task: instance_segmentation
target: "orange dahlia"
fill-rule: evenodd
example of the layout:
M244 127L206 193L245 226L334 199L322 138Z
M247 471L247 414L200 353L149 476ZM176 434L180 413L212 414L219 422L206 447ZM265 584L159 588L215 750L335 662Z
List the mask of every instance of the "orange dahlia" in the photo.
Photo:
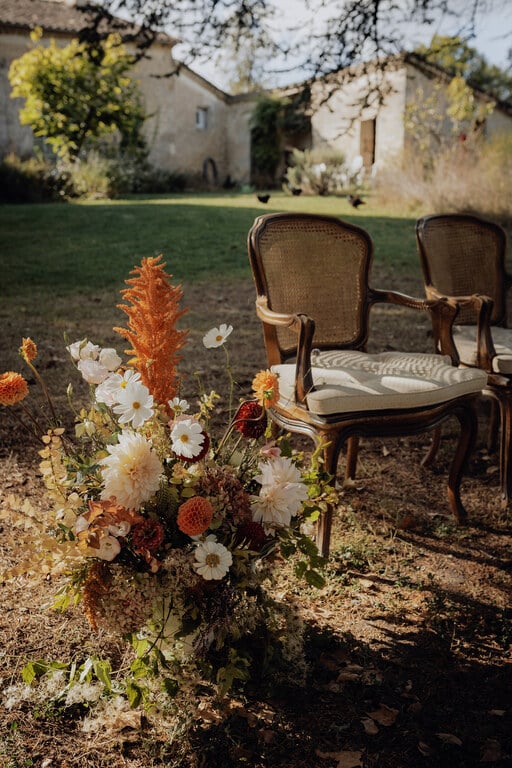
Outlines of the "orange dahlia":
M252 388L259 403L264 407L270 407L276 404L279 398L279 394L278 375L269 370L261 370L254 378L252 382Z
M12 405L24 399L28 394L28 384L22 375L16 372L9 371L0 375L0 404L6 406Z
M182 503L178 510L177 522L179 530L190 536L201 535L209 526L213 517L213 509L211 504L205 497L195 496Z
M23 359L27 362L32 362L37 356L38 351L37 346L33 340L30 337L22 339L22 344L19 351Z

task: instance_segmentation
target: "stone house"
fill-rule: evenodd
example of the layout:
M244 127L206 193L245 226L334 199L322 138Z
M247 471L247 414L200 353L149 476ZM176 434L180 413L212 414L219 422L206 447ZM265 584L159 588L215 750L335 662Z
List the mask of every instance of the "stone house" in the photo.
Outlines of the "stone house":
M250 120L257 94L231 96L224 92L186 66L181 66L178 75L162 77L173 68L172 53L176 40L163 35L152 45L149 58L140 60L134 67L134 76L139 82L146 109L151 116L145 126L151 162L157 168L202 175L210 181L222 185L228 178L241 184L251 181L251 141ZM381 104L367 97L381 73L356 67L332 76L330 82L316 81L311 88L310 133L300 138L300 148L332 146L342 151L349 163L359 164L374 173L387 163L394 161L410 141L404 121L407 105L436 93L439 113L444 114L447 105L445 90L450 78L441 68L425 64L417 55L405 54L396 57L386 69L381 87L387 92ZM84 14L76 0L0 0L0 157L12 152L22 156L32 152L34 139L29 128L20 125L18 117L19 103L9 97L10 87L7 75L11 61L24 53L30 44L29 32L38 25L44 29L43 41L53 38L65 45L84 27ZM510 104L497 103L484 128L487 137L512 131L512 108ZM297 141L282 139L283 162L280 171L285 167L285 159ZM324 103L325 88L334 85L334 91L328 102ZM476 98L485 101L490 97L478 91Z
M406 126L406 111L410 105L424 104L433 97L436 112L444 117L439 129L447 136L452 130L450 122L447 118L447 87L452 78L446 71L437 66L429 64L414 54L403 54L388 60L384 73L370 67L347 70L333 76L327 86L333 92L327 103L324 98L326 85L318 82L312 92L311 123L311 145L315 147L326 146L339 149L350 162L359 161L362 167L375 173L384 166L395 161L407 147L411 146L412 137ZM502 134L512 134L512 104L497 102L484 92L473 90L474 99L482 104L493 103L494 107L480 129L488 140ZM376 96L378 91L382 96L381 101Z
M243 96L230 96L187 67L181 66L177 75L165 77L173 68L172 49L177 41L161 34L151 48L150 56L141 59L134 67L134 78L138 80L147 113L151 115L144 126L150 152L149 161L157 168L203 174L208 180L222 184L228 176L240 182L248 182L250 173L250 137L249 122L254 100ZM29 127L20 125L18 117L19 101L11 98L8 74L10 63L27 51L30 45L30 31L37 26L43 28L43 42L55 39L58 44L66 45L84 26L84 12L71 0L0 0L0 157L12 152L22 156L30 155L34 145L34 138Z

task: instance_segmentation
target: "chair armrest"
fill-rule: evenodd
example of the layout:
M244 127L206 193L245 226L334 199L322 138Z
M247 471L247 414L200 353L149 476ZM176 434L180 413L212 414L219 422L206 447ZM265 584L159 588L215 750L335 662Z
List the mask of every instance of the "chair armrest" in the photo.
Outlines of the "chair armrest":
M478 294L462 296L445 296L436 291L432 286L428 286L428 295L434 299L446 300L456 308L457 315L461 309L470 309L474 314L477 331L476 337L477 353L477 367L481 368L489 372L493 371L492 361L496 355L496 351L494 346L490 321L493 307L493 300L491 297Z
M306 395L314 388L311 367L311 354L312 344L315 327L314 321L309 317L303 314L289 314L278 313L268 308L267 298L259 295L256 300L256 314L264 324L280 327L285 327L297 334L295 392L296 403L306 405Z

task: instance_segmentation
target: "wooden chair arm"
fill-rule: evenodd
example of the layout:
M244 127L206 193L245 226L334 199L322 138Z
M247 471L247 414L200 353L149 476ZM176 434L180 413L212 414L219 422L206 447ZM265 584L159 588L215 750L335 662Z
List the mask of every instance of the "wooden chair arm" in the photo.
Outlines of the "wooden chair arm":
M435 300L446 300L450 304L454 306L456 311L455 322L457 315L461 309L469 309L474 313L477 332L476 338L477 350L477 367L481 368L492 373L492 360L496 356L496 352L493 341L490 320L493 307L493 300L491 297L477 294L462 296L444 296L431 286L427 287L428 296ZM439 338L434 327L434 335L437 340Z
M306 396L313 388L313 380L311 368L311 352L315 326L314 321L309 317L303 314L285 314L275 312L268 307L267 297L259 296L256 300L256 311L259 318L265 323L272 326L285 327L297 334L295 392L296 402L306 406Z

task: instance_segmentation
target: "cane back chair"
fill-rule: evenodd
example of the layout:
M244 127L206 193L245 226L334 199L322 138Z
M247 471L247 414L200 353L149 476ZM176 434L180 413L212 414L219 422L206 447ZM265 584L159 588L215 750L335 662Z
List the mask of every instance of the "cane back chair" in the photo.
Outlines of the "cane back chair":
M377 437L412 435L433 429L451 416L456 416L461 425L460 438L449 473L448 492L451 508L457 520L465 520L466 514L460 498L460 484L464 465L474 442L476 419L473 403L488 377L477 369L459 369L451 364L451 358L436 354L413 354L394 352L366 354L370 308L379 301L430 312L440 327L452 323L455 310L448 302L416 299L391 291L375 290L368 286L373 253L373 241L364 229L333 217L293 213L278 213L257 217L249 233L248 248L257 294L256 311L262 323L268 364L279 377L280 400L270 411L271 417L280 428L309 436L322 444L326 471L335 478L340 451L347 441L346 476L353 478L356 469L357 439L362 436ZM328 555L333 511L329 509L320 519L317 530L317 541L321 552Z
M495 408L491 409L491 430L489 442L492 446L496 424L500 425L500 482L503 505L508 504L512 491L512 330L507 327L507 290L512 284L512 277L506 272L505 263L507 244L506 233L500 225L470 214L438 214L421 217L416 224L417 245L424 277L426 296L431 299L446 297L458 307L452 336L454 344L451 354L462 366L477 367L487 372L487 383L483 393L491 397L492 404L497 404L499 420L492 418ZM439 329L434 329L436 346L445 348L449 340L440 338Z

